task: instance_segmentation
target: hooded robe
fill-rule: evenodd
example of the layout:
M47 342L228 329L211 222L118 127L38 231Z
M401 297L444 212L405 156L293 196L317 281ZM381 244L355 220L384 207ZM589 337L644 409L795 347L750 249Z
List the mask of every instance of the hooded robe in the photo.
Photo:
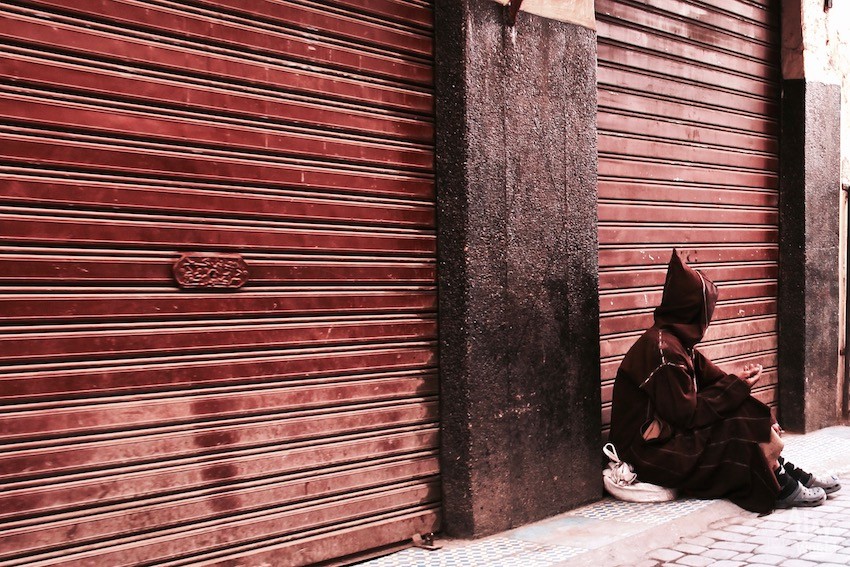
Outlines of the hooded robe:
M747 510L763 513L774 509L780 487L758 444L770 440L773 421L769 408L751 396L749 385L736 375L725 373L694 348L704 335L712 316L718 295L716 286L706 277L689 268L675 250L669 264L661 303L654 313L654 323L629 350L619 368L614 384L610 439L623 460L633 465L639 480L677 489L683 494L699 498L727 498Z

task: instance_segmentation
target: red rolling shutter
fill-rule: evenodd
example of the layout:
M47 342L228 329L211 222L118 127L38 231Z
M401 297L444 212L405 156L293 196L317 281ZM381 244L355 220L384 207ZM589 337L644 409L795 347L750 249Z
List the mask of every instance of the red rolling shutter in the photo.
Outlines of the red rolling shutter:
M425 0L250 1L39 0L5 3L0 12L0 383L2 441L0 562L6 565L301 565L352 554L438 529L436 315L433 163L432 6ZM184 254L205 286L180 288L171 270ZM243 287L229 287L223 271L248 277Z
M673 246L685 252L690 263L710 276L720 287L720 303L701 349L730 371L749 361L763 364L766 371L754 395L776 408L776 312L778 241L778 188L779 2L735 0L685 1L679 0L597 0L599 63L598 73L600 286L603 425L608 427L613 379L622 356L652 319L652 311L659 301L666 267Z

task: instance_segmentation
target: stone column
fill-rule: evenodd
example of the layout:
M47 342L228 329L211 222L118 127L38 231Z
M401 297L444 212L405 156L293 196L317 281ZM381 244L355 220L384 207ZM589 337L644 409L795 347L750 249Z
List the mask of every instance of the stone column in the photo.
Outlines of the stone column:
M837 424L839 397L838 374L839 304L838 273L839 251L840 154L839 135L840 90L838 86L797 79L784 81L783 88L780 163L779 363L781 423L790 430L807 431Z
M596 34L589 27L521 11L514 28L505 24L503 5L488 0L436 0L437 197L439 262L442 453L445 531L454 537L483 536L552 515L601 497L599 338L596 185Z
M819 62L818 45L828 43L811 36L818 26L803 26L804 16L826 18L822 2L801 4L800 0L789 0L782 5L782 53L783 87L781 114L780 181L779 343L780 419L784 427L796 431L808 431L837 424L839 418L840 396L838 380L839 332L839 214L841 178L840 128L841 90L838 84L830 84L812 79L828 77L829 73Z

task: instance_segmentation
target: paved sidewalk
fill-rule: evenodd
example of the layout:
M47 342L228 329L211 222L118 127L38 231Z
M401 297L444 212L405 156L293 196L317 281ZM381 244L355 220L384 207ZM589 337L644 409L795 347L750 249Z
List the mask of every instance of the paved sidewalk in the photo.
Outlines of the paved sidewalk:
M785 454L790 461L808 470L835 474L843 478L845 486L820 507L780 510L763 517L743 510L726 501L679 500L660 504L639 504L620 502L609 498L549 519L479 540L436 540L443 547L435 551L413 548L359 564L363 567L558 567L593 565L643 567L704 567L777 566L781 567L850 566L850 427L834 427L800 436L787 435Z

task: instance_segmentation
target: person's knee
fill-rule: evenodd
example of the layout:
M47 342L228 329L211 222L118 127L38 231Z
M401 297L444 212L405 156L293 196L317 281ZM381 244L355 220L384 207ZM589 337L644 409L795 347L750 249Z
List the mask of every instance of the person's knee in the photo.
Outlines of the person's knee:
M784 448L785 444L783 440L775 430L771 430L771 439L770 444L772 448L776 453L777 459L781 453Z
M784 442L775 431L771 430L771 437L769 441L765 443L760 443L760 446L765 457L769 465L774 469L778 464L778 460L784 447Z

